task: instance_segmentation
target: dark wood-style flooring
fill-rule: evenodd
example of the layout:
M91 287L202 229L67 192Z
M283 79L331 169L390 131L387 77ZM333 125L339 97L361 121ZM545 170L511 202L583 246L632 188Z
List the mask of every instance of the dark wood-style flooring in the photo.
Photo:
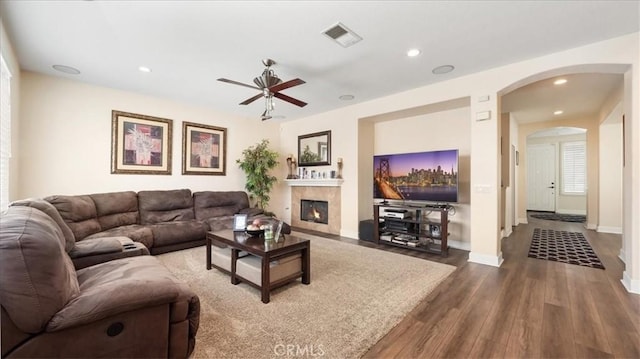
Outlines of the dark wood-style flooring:
M451 249L447 258L409 250L339 237L335 239L454 265L458 268L395 327L365 354L363 358L640 358L640 295L627 293L620 281L624 265L618 257L621 241L620 235L604 234L585 229L582 223L556 222L529 218L529 224L519 224L509 237L502 240L503 265L499 268L467 262L469 252ZM605 270L530 258L527 255L534 227L583 232L605 266Z

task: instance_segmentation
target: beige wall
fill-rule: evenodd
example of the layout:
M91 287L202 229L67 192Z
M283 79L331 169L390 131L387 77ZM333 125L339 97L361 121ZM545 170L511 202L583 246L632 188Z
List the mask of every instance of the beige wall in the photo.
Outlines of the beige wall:
M622 282L629 291L640 294L640 222L637 218L640 218L640 91L639 87L640 81L640 71L625 72L624 96L623 105L624 111L623 140L624 144L623 163L623 243L620 255L625 264ZM640 59L640 47L637 40L635 44L630 44L630 48L635 50L635 55ZM637 59L634 64L635 70L640 67Z
M243 190L246 178L235 162L241 155L242 150L266 138L271 139L272 149L281 153L281 163L277 172L280 178L286 177L286 153L279 151L278 123L229 116L209 109L119 90L95 86L65 79L27 72L23 72L22 78L21 115L21 130L19 160L21 165L19 170L20 184L19 198L38 197L55 194L80 194L126 190L165 189L189 188L193 191L204 190ZM117 110L165 118L173 120L172 147L172 175L110 174L111 138L111 110ZM227 176L182 175L182 121L227 127ZM269 206L278 214L283 214L278 209L282 208L280 189L275 189Z
M623 201L622 194L622 106L621 102L611 113L600 126L600 144L599 148L600 166L599 180L600 184L599 211L599 217L597 230L600 232L617 233L622 233L622 205Z
M509 114L510 128L510 133L509 137L510 145L512 149L514 158L511 159L510 174L510 187L508 191L507 202L507 207L504 209L509 213L507 218L511 218L511 225L514 226L519 224L517 213L518 203L523 200L517 195L518 191L518 187L517 174L520 167L520 148L518 135L519 131L519 125L516 118L513 114Z

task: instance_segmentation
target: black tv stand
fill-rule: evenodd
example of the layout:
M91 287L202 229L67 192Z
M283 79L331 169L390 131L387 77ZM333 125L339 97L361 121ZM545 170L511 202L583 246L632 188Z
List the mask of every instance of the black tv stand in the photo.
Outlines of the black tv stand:
M387 204L382 203L374 204L374 222L380 225L374 227L374 236L373 241L378 244L383 244L400 247L447 256L448 252L448 218L449 204L441 204L417 206L393 204ZM399 213L410 212L406 217L385 216L386 211ZM440 213L439 219L425 217L423 211Z

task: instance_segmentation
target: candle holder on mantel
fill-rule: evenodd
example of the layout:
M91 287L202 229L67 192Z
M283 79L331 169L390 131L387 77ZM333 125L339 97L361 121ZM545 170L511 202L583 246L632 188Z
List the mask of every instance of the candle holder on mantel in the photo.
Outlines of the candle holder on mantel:
M337 179L341 179L343 178L342 176L343 160L342 158L338 158L337 161L338 170Z
M297 179L298 177L296 173L297 172L296 165L296 161L293 155L289 155L286 160L287 161L288 169L288 174L287 179Z

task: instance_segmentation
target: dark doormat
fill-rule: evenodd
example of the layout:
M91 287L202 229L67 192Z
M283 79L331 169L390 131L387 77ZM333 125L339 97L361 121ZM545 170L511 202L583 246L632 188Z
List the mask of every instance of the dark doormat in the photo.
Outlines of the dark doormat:
M528 257L554 261L596 268L605 269L602 263L582 233L535 228L534 231Z
M582 223L586 221L586 216L582 215L560 214L557 213L543 212L528 211L528 213L531 217L539 219L559 221L570 222L577 222Z

